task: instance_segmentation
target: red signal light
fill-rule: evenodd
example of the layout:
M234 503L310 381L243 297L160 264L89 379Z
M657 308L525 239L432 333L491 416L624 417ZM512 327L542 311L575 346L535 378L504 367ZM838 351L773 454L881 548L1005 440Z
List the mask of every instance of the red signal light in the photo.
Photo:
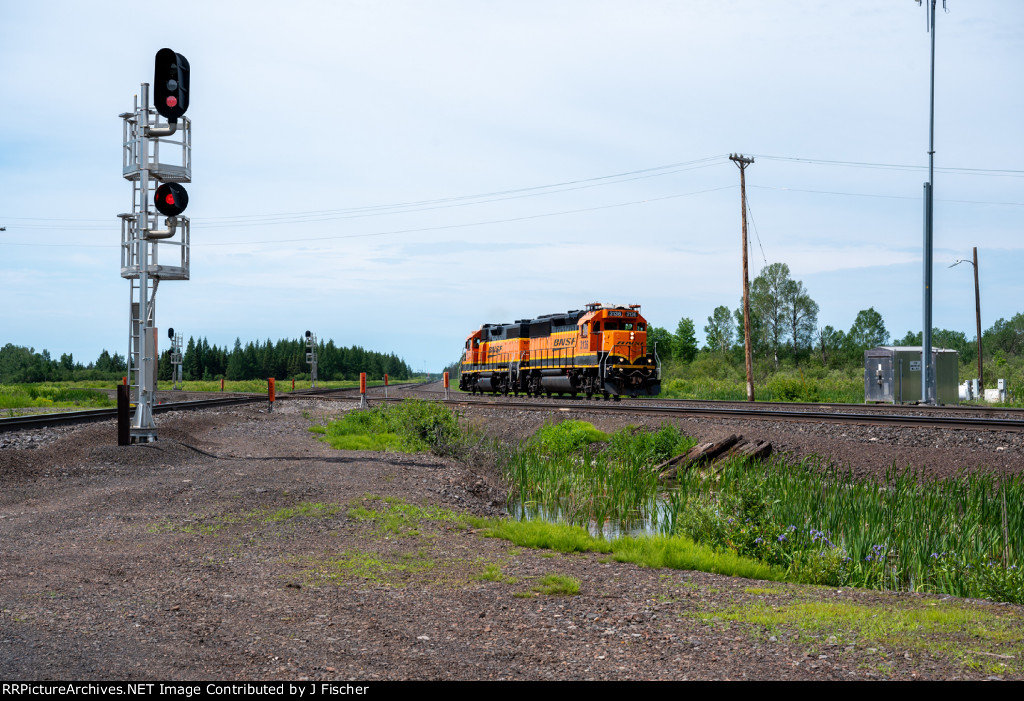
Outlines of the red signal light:
M164 48L157 52L155 57L153 86L155 91L153 98L155 110L169 121L173 121L184 115L189 105L189 63L185 57L168 48Z
M164 183L157 188L154 198L154 203L158 211L168 217L180 215L187 208L188 202L188 194L184 187L176 183Z

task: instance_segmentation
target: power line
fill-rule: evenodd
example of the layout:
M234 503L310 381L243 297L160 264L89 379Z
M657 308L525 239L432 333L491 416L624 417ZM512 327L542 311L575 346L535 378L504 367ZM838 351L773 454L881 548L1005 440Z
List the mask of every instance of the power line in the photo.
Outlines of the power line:
M750 185L754 188L815 194L894 199L921 201L921 196L897 195L890 195L874 193L858 193L838 191L826 191L784 187L782 186ZM1024 206L1023 202L986 201L947 199L936 199L935 202L1012 206Z
M927 166L870 162L846 161L763 155L756 155L755 157L768 160L845 167L918 171L927 170ZM950 174L975 175L1009 177L1024 177L1024 170L1006 169L989 169L975 168L945 167L943 168L934 168L935 171Z
M364 238L412 233L418 233L501 224L596 211L639 205L691 196L735 188L735 184L690 192L584 208L551 212L508 218L426 227L382 231L358 234L343 234L327 236L261 240L257 241L192 243L192 247L254 245L276 243L289 243ZM53 247L119 248L120 244L56 244L0 242L0 245L17 246Z
M215 228L259 226L349 219L426 211L547 195L665 176L687 171L714 166L725 162L725 156L712 156L704 158L607 175L536 186L509 189L478 194L347 208L249 215L233 215L221 217L199 217L191 219L191 224L198 228ZM12 220L46 222L97 222L103 225L65 227L42 224L19 225L18 228L60 230L105 230L109 228L109 219L67 219L24 217L8 217Z

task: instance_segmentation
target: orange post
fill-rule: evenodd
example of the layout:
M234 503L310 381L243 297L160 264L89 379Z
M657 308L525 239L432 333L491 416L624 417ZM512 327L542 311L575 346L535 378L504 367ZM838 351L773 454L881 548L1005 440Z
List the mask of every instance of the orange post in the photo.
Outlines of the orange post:
M445 398L446 402L450 398L449 393L449 372L445 371L443 374L443 382L445 394Z
M123 376L122 379L122 383L123 385L127 386L127 376Z
M366 395L366 373L360 373L360 394Z
M292 384L292 390L294 393L295 389L295 380L293 377Z
M275 400L275 378L268 378L268 401L269 411L273 412L273 404Z
M224 379L222 378L220 382L220 391L224 392L224 387L225 383Z
M384 383L385 387L388 386L388 375L386 372L384 375Z

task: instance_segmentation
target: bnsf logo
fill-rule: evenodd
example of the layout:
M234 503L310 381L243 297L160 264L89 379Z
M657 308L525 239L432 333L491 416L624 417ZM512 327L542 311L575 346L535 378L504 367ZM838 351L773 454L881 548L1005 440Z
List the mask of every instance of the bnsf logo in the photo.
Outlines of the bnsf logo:
M576 341L575 338L562 338L554 340L554 348L556 348L575 345Z

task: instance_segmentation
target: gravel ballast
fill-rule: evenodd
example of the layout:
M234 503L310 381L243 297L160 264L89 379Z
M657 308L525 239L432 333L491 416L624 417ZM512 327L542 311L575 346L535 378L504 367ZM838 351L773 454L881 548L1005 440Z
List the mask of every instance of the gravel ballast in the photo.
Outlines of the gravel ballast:
M306 428L355 404L298 399L278 402L272 414L263 405L163 414L157 418L160 441L146 446L117 447L114 422L7 434L0 449L0 673L5 680L63 679L290 680L351 679L723 679L1020 678L1024 611L1020 607L936 597L758 582L697 572L640 568L595 554L566 555L516 547L426 510L417 523L370 519L365 514L415 506L483 516L504 514L504 486L492 470L434 456L333 451ZM939 476L979 468L1018 472L1024 467L1019 434L845 427L683 419L678 425L703 441L733 432L768 440L795 458L820 454L861 474L882 474L895 461ZM840 623L822 630L785 624L771 628L732 620L739 607L763 606L779 612L810 603L859 607L887 613L926 607L966 610L981 621L998 620L1006 643L985 647L965 631L929 638L876 638ZM527 435L550 417L582 418L605 430L663 420L613 416L576 410L545 412L483 408L464 410L464 419L508 440ZM550 573L578 579L579 594L552 597L533 590Z

